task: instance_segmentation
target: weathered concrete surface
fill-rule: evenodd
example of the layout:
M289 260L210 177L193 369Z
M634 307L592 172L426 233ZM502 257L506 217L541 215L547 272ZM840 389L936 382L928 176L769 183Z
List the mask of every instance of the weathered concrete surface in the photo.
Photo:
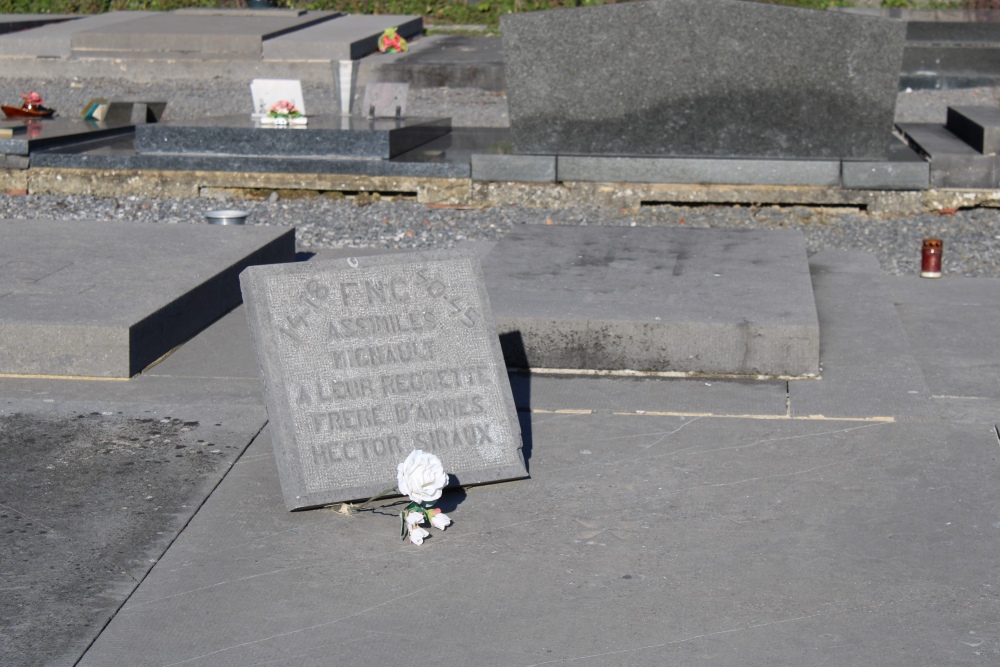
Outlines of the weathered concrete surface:
M294 230L258 227L183 226L96 221L7 220L0 225L0 373L28 375L130 377L240 303L237 273L250 264L290 261L294 258Z
M799 232L613 227L526 226L512 228L483 261L507 365L518 368L620 370L782 376L813 376L819 373L820 332L806 258L804 237Z

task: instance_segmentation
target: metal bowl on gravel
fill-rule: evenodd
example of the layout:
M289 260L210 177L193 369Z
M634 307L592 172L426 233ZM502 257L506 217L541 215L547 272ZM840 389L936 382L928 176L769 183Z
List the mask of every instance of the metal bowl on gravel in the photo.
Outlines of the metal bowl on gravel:
M240 210L216 210L205 212L204 215L208 220L209 224L230 225L243 225L249 215L249 212Z

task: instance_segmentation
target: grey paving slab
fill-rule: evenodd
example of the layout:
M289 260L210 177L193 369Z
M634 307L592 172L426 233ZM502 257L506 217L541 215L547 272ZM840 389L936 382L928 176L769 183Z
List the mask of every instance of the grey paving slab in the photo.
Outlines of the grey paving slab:
M234 410L218 403L191 407L177 412L157 406L130 407L105 401L99 410L60 401L54 413L21 412L0 399L0 446L6 462L0 475L0 531L5 535L0 547L0 589L0 663L7 665L69 666L75 663L201 505L266 421L262 408Z
M802 237L795 232L594 227L524 226L510 230L483 262L507 363L514 367L648 370L753 375L808 375L818 373L820 334Z
M818 381L789 381L790 413L797 417L819 416L834 417L876 417L898 419L936 419L930 391L908 346L906 333L883 280L875 256L866 252L826 250L813 255L809 260L820 327L820 356L823 378Z
M875 190L923 190L929 188L930 178L930 164L913 149L901 141L896 140L890 145L889 159L880 161L844 160L841 164L841 183L844 188Z
M207 56L245 57L260 58L265 40L337 17L341 13L330 11L277 11L266 13L217 10L152 13L139 17L123 26L114 24L83 28L73 32L71 38L71 53L78 57L102 55L128 54L149 57L158 54L195 54Z
M738 416L766 419L788 418L787 381L711 378L669 378L566 376L511 372L510 380L517 409L565 414L576 412L652 414L679 416Z
M930 183L932 187L953 188L994 188L1000 181L1000 159L996 156L985 156L963 141L942 125L923 123L903 123L898 126L910 144L930 159Z
M885 279L903 324L913 353L934 396L949 396L959 398L1000 399L1000 350L995 333L1000 325L1000 281L952 277L936 280L896 276Z
M471 157L471 178L476 181L511 182L556 182L556 156L524 155L510 155L473 153Z
M308 125L289 127L263 127L248 114L244 116L222 116L142 125L136 128L135 147L138 154L184 154L292 157L314 157L391 158L447 134L451 126L449 118L368 118L319 115L309 117Z
M237 274L248 265L294 259L294 230L262 227L182 226L99 221L8 220L0 222L0 373L67 376L130 377L240 303Z
M621 157L559 155L557 159L557 179L564 182L663 183L696 184L790 185L840 187L841 165L839 160L785 160L686 158Z
M501 22L512 133L516 152L539 154L816 158L885 159L888 149L904 42L905 24L877 18L731 0L654 0L645 2L504 15Z
M190 340L154 366L146 370L143 377L199 378L234 379L259 381L259 373L247 322L244 305L240 305L213 323L197 336Z
M933 425L830 423L579 415L534 415L531 480L486 486L444 496L453 525L418 548L398 541L398 505L384 504L346 517L331 510L285 512L266 437L254 443L80 662L81 667L164 665L332 664L382 665L415 650L427 664L723 665L828 663L884 666L916 663L967 665L988 663L999 649L996 554L1000 544L997 441L981 430ZM448 641L434 641L426 627L433 616L435 636L446 633Z
M19 32L0 35L0 56L31 56L43 58L68 58L71 54L71 41L75 33L92 29L100 30L116 25L150 17L159 14L158 12L115 11L101 14L90 15L71 21L55 23Z
M984 155L996 155L1000 149L1000 109L995 107L975 106L963 106L961 107L948 107L946 125L947 129L965 142Z
M380 14L376 15L342 15L332 20L267 39L263 43L262 58L274 60L327 60L336 61L349 59L357 60L378 50L378 39L387 28L395 27L401 37L408 38L423 32L423 20L421 16Z

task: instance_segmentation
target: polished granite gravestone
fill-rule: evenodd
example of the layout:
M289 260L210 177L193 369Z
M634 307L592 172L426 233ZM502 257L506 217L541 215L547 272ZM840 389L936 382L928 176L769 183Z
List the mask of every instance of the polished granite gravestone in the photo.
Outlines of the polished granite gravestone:
M983 155L997 155L1000 151L1000 108L985 106L963 106L959 107L947 107L946 128Z
M449 119L417 118L384 119L332 116L310 116L306 126L264 126L247 116L205 117L200 119L171 121L136 127L135 147L138 154L186 154L289 157L342 157L388 159L449 133L451 124Z
M732 0L650 0L639 2L502 16L502 29L511 125L515 153L541 154L886 159L891 138L898 75L903 52L905 24L884 19Z
M240 274L244 300L260 368L285 506L292 510L369 497L396 485L396 467L415 448L439 455L452 484L469 485L527 476L521 449L520 428L482 272L477 256L456 251L430 251L252 268Z
M334 11L211 9L209 8L190 8L160 13L146 13L123 25L113 24L73 32L71 39L71 55L78 57L111 56L126 54L131 56L156 57L213 56L260 58L265 40L336 18L341 13Z
M907 142L928 159L930 164L929 186L937 188L966 188L991 189L1000 186L1000 155L985 155L943 125L931 123L899 123L898 127Z
M357 60L378 50L378 39L387 28L396 27L399 35L408 39L421 33L423 29L423 20L421 16L407 15L347 15L283 35L267 39L263 44L263 58L270 60Z
M176 225L104 221L2 220L0 224L0 374L129 378L241 303L237 274L251 264L294 261L294 230L268 227L231 227L200 225Z
M800 232L755 230L517 225L483 259L494 311L508 366L522 368L622 370L759 376L816 376L819 372L819 327L803 236Z
M11 138L0 138L0 154L28 156L31 151L41 148L55 146L127 133L132 127L131 119L100 121L89 119L50 118L52 119L27 119L6 121L2 125L12 127L22 126Z

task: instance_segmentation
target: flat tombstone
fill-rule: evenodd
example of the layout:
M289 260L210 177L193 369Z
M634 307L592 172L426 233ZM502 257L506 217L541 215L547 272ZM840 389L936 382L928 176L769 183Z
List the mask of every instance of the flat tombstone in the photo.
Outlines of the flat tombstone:
M449 250L254 267L241 273L241 284L261 373L283 495L289 510L370 497L396 484L396 466L415 448L439 455L454 484L464 485L526 477L518 421L479 260L473 255Z
M250 85L253 103L253 116L262 116L267 114L270 106L276 102L283 100L291 101L302 113L306 113L303 94L300 80L270 79L253 79Z

